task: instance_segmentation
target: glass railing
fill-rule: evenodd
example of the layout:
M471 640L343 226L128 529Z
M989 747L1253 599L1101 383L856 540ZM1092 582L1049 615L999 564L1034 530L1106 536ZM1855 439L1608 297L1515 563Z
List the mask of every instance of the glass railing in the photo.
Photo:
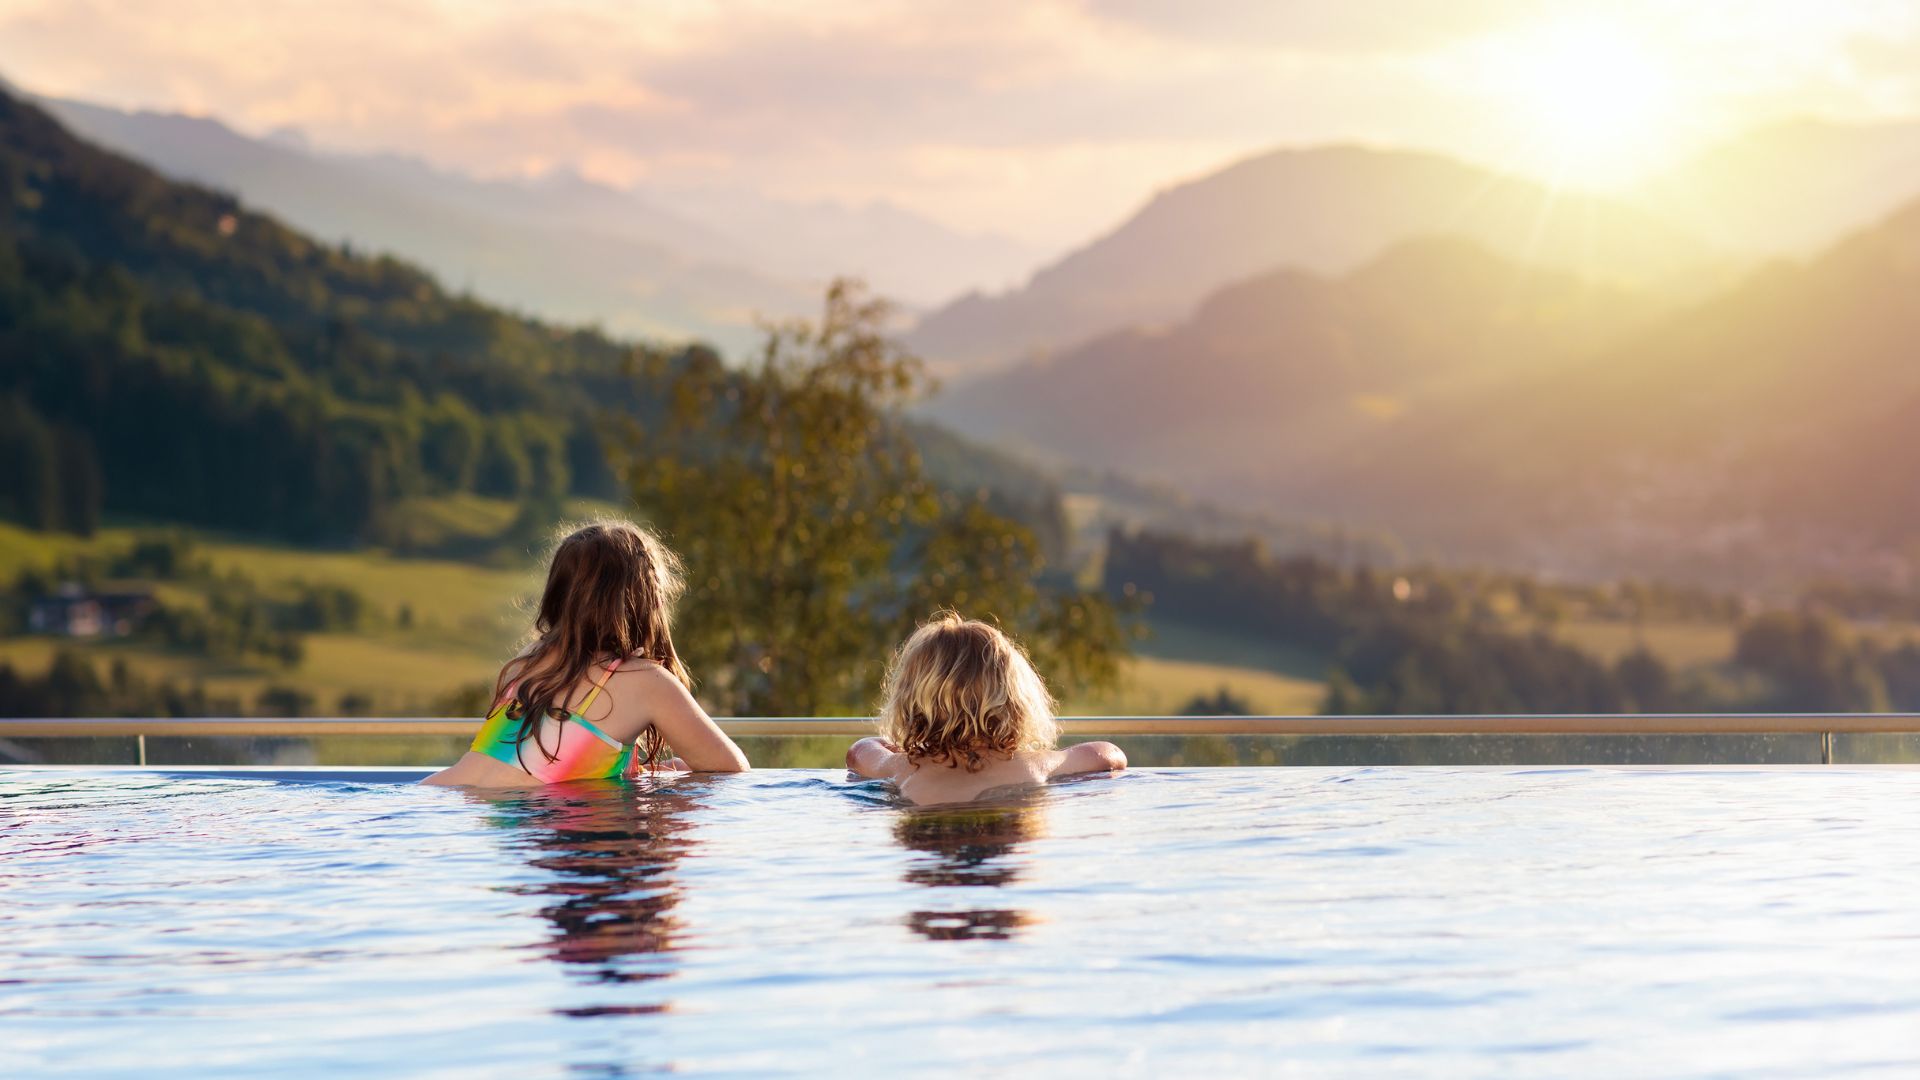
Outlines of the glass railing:
M1920 714L1599 714L1482 716L1074 717L1061 720L1067 742L1106 738L1121 745L1136 766L1266 766L1767 765L1920 763ZM80 719L0 719L0 764L91 765L429 766L451 762L464 750L477 722L467 718L84 718ZM871 732L870 722L859 718L788 718L723 718L719 722L761 767L839 767L849 740Z

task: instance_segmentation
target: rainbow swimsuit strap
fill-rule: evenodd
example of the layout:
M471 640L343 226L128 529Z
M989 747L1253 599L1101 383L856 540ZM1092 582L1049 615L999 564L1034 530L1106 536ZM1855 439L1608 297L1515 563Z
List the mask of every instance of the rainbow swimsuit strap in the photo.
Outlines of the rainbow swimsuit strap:
M517 699L513 687L489 714L470 747L472 752L483 754L519 768L545 783L595 779L620 779L627 774L631 750L599 729L583 716L620 662L616 661L605 670L584 700L569 712L566 722L549 723L521 740L522 723L533 718L515 719L508 715ZM553 752L553 760L548 760L548 752Z

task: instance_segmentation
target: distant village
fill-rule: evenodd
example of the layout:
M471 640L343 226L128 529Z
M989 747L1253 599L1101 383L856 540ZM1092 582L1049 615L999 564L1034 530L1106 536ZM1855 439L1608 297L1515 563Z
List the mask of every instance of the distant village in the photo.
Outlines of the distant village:
M27 628L30 633L76 638L115 638L128 636L156 606L153 594L145 590L94 591L76 583L66 583L52 593L33 599L27 614Z

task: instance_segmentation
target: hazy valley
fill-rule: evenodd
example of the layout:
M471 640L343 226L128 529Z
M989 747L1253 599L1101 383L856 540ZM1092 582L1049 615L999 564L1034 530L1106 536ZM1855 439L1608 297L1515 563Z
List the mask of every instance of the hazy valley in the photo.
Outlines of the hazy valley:
M1651 648L1704 701L1740 701L1741 603L1794 597L1826 578L1906 589L1920 513L1905 485L1920 408L1911 306L1920 215L1913 206L1840 237L1900 184L1875 170L1905 153L1853 138L1854 156L1814 155L1799 166L1833 190L1856 158L1867 195L1768 231L1778 206L1728 204L1714 223L1682 213L1681 181L1664 179L1639 201L1578 197L1432 155L1346 148L1273 152L1156 196L1141 213L1005 294L972 294L928 313L908 335L947 383L908 429L942 486L986 494L1033 530L1063 573L1145 604L1148 636L1124 691L1082 703L1100 711L1175 711L1216 683L1241 695L1219 707L1392 709L1462 705L1373 667L1375 603L1407 593L1406 632L1518 653L1457 688L1475 694L1501 684L1500 664L1560 664L1584 698L1486 698L1505 707L1647 705L1661 694L1612 669ZM59 104L59 115L172 175L242 192L242 198L170 183L76 141L17 106L6 119L17 293L7 339L13 407L29 453L95 479L16 498L15 513L75 528L105 512L124 543L167 521L230 537L329 548L340 589L410 558L451 582L465 565L517 566L545 516L622 499L595 417L609 407L647 424L664 403L626 370L636 343L565 324L598 321L676 365L744 354L747 316L809 312L836 251L924 294L956 276L983 282L1019 257L1016 246L951 233L884 209L800 208L742 193L715 194L691 214L566 175L528 182L477 181L401 158L351 158L233 133L216 122ZM303 709L352 690L357 641L439 652L445 672L481 672L511 635L505 608L451 638L416 623L409 588L357 623L313 632L310 659L282 672L271 653L183 664L173 646L121 648L138 671ZM1664 599L1655 623L1612 595L1433 568L1406 585L1350 568L1490 565L1572 581L1653 578L1730 590L1716 599ZM468 676L430 688L369 684L380 709L446 708ZM10 565L37 574L67 557L58 543ZM284 228L254 205L352 245L335 247ZM1877 594L1850 602L1850 616L1906 610ZM49 655L38 639L4 651L31 668ZM1897 683L1905 661L1875 653L1863 661Z

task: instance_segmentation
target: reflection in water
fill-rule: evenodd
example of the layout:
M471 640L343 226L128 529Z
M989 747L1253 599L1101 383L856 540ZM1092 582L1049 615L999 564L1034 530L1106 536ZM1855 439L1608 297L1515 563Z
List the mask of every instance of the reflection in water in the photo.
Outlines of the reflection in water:
M904 847L925 854L913 861L904 877L909 884L935 888L954 887L996 888L1013 884L1021 877L1020 845L1045 836L1046 822L1041 803L1033 801L959 807L910 809L901 813L894 826L895 839ZM1031 913L1016 909L984 906L947 910L915 910L905 918L909 929L930 940L1008 940L1038 920Z
M622 986L666 979L677 969L671 958L682 923L672 914L683 893L672 872L692 848L690 813L700 807L683 780L670 789L604 785L570 785L501 800L507 813L495 822L515 831L514 848L546 879L514 891L548 899L539 912L550 924L550 934L542 947L545 955L594 983ZM584 1017L658 1013L670 1008L666 1001L616 1001L558 1010L565 1015Z

